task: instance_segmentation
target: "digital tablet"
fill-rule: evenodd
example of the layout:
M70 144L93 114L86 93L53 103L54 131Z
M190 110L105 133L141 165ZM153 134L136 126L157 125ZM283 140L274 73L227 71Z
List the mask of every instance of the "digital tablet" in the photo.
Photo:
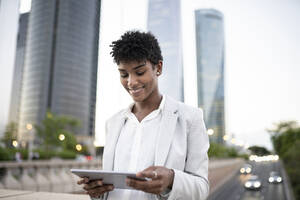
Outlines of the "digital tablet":
M134 189L126 185L125 179L128 177L139 180L146 181L148 180L146 178L142 178L136 177L136 175L135 173L123 172L105 171L101 170L97 170L77 169L71 169L71 172L82 178L86 177L90 180L97 180L101 179L102 180L104 184L113 184L114 186L114 188L123 189Z

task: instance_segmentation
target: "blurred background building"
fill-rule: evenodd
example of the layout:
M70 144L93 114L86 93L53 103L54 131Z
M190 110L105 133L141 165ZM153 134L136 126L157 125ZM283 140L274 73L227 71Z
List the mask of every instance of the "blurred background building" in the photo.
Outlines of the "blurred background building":
M196 35L197 66L197 76L198 98L198 106L204 109L204 118L206 123L207 129L210 129L211 139L215 142L222 143L225 132L224 105L224 33L223 14L215 9L200 9L195 11Z
M162 74L159 80L160 84L160 91L164 94L166 94L180 101L184 101L183 71L182 50L181 27L181 11L180 0L149 0L148 11L148 21L147 25L148 30L154 34L157 38L159 42L161 49L163 57L163 70Z
M29 13L25 13L20 15L19 20L19 24L17 38L17 42L15 59L14 70L12 85L11 96L10 108L9 117L8 121L18 123L19 119L20 102L21 96L21 90L23 73L24 63L25 51L27 32Z
M49 1L32 0L31 9L26 40L26 48L23 74L22 87L19 121L19 139L26 140L30 137L26 128L26 124L40 124L44 118L48 110L59 115L65 115L73 117L77 119L81 122L81 127L76 132L77 136L90 137L94 135L95 129L95 109L97 77L98 51L99 28L100 14L100 0L78 1L67 0L61 1L57 0ZM16 65L20 62L17 56Z

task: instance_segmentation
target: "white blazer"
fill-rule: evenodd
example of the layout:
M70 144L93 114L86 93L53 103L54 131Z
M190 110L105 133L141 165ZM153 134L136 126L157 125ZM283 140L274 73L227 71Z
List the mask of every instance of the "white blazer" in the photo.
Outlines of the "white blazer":
M208 195L209 191L208 174L208 158L207 153L209 146L209 142L203 118L203 113L201 109L188 106L165 95L166 98L165 105L162 111L162 122L158 137L159 137L155 152L155 166L164 166L174 170L175 174L174 179L173 186L168 198L170 200L180 199L185 200L196 200L205 199ZM115 150L119 135L126 119L125 114L126 109L119 112L109 119L106 124L106 143L103 156L103 170L113 170ZM156 199L160 199L158 195Z

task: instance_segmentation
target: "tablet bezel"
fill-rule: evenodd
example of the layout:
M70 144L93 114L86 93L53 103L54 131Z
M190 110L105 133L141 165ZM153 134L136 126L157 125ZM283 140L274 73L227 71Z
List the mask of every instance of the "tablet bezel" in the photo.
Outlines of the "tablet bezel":
M101 179L102 180L104 184L113 184L114 186L114 188L121 189L135 189L128 186L127 187L126 181L125 181L127 177L143 181L147 181L147 179L145 178L136 177L136 173L124 172L107 171L101 170L80 169L71 169L70 171L74 174L81 178L87 177L90 180L97 180Z

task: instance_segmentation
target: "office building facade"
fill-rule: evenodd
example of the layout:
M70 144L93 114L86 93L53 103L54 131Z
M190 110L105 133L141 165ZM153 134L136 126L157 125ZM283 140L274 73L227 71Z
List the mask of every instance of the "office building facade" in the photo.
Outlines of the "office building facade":
M219 11L212 9L200 9L195 11L196 33L197 68L197 77L198 99L198 106L204 109L204 118L206 123L207 129L212 129L213 131L212 140L219 143L223 143L223 135L225 134L224 95L224 30L223 15Z
M98 46L100 11L100 0L90 0L78 1L66 0L62 1L58 0L44 1L36 0L32 0L28 29L23 78L21 104L19 124L19 134L20 138L25 140L30 137L26 128L26 124L40 124L45 117L47 110L59 115L63 115L70 116L79 120L82 126L76 132L77 136L94 136L95 116L96 88L97 82Z
M183 71L182 50L181 27L181 17L180 0L149 0L148 13L148 19L147 26L148 30L154 34L158 40L162 51L163 59L163 67L162 74L159 79L160 91L164 94L166 94L180 101L184 101Z
M11 122L18 124L19 120L19 112L20 108L21 92L22 80L24 64L25 50L26 45L27 29L28 25L29 13L25 13L20 15L19 20L19 26L18 30L17 39L16 51L14 69L12 85L11 96L10 105L9 116L8 120L11 124Z

